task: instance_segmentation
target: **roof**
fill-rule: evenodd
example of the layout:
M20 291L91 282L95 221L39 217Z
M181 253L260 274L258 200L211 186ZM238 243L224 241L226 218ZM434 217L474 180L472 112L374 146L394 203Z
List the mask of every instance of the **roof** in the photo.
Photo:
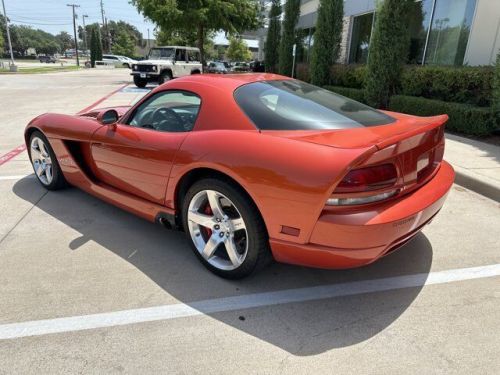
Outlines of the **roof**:
M155 46L150 48L172 48L179 49L194 50L199 51L199 48L195 47L183 46Z

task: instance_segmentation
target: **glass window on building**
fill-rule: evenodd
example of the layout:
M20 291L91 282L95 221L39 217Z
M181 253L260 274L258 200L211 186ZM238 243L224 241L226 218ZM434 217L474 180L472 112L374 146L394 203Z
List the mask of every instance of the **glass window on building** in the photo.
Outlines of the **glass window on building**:
M427 47L425 64L449 65L462 65L466 50L476 3L476 0L436 0L435 7L429 39Z
M353 20L350 49L349 56L349 63L366 63L368 56L368 50L372 29L374 14L373 12L354 17Z
M412 64L420 64L422 63L429 26L432 14L432 10L433 0L424 0L422 1L416 1L412 6L409 17L410 39L410 48L408 58L408 62Z

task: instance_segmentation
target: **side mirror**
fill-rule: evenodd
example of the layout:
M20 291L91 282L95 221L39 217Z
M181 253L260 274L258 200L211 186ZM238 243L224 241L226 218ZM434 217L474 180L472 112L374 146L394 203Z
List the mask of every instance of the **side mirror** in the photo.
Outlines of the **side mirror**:
M110 109L100 113L97 117L98 122L99 122L104 125L111 125L115 124L118 120L119 119L119 115L117 111L113 109Z

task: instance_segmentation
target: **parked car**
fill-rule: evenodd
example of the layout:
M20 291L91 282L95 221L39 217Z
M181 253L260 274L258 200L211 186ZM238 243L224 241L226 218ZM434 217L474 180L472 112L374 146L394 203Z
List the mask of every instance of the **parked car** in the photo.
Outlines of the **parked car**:
M130 69L134 63L137 63L137 61L124 56L104 54L102 60L103 61L107 63L111 63L115 65L115 67L123 67L128 68Z
M257 60L250 62L250 71L255 72L265 72L265 66L263 61L260 61Z
M132 65L132 75L136 86L141 88L146 86L148 82L157 82L161 84L174 78L180 77L193 74L198 74L202 73L202 66L199 48L182 46L163 46L161 47L155 47L150 49L147 59Z
M57 59L53 56L39 56L39 61L42 63L54 63L54 65L57 61Z
M244 62L235 62L233 68L231 69L235 72L248 72L250 71L250 67L248 63Z
M75 115L47 113L36 117L27 126L24 134L30 160L39 183L46 189L57 190L69 184L153 222L158 222L169 228L183 230L195 254L208 269L225 278L242 278L272 260L321 268L351 268L369 264L396 250L413 238L438 214L454 181L454 170L443 158L445 144L444 129L448 116L419 117L377 110L326 90L291 78L272 74L251 73L238 75L197 75L173 80L152 91L133 106L85 110Z
M226 65L222 62L210 62L208 65L207 70L206 68L207 73L222 74L226 74L230 71L229 70Z

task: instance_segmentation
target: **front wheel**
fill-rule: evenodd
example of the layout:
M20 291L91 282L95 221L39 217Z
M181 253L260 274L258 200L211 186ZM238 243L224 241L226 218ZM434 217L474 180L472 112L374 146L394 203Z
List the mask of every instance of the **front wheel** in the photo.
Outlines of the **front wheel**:
M149 82L145 79L138 77L140 76L134 75L134 79L133 77L134 83L135 85L140 88L144 88L147 84Z
M203 179L193 184L186 194L182 211L184 230L188 234L191 246L196 255L209 270L222 277L232 279L239 279L251 274L254 270L267 264L271 259L267 232L263 221L257 208L247 195L236 186L225 181L214 179Z
M47 139L40 131L35 131L30 135L29 148L29 156L36 176L39 182L48 190L57 190L66 187L67 185L66 181L63 175L54 152Z

